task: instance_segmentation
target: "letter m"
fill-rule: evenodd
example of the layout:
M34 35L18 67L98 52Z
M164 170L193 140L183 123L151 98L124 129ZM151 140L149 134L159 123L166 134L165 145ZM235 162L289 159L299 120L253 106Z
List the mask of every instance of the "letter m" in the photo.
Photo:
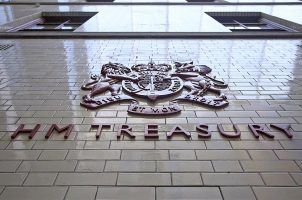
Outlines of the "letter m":
M56 124L52 124L50 128L46 134L45 137L47 139L49 139L53 132L56 131L58 132L56 133L60 133L59 134L65 131L67 132L65 134L64 137L66 140L69 136L74 127L74 125L72 124L70 124L62 128L59 128Z

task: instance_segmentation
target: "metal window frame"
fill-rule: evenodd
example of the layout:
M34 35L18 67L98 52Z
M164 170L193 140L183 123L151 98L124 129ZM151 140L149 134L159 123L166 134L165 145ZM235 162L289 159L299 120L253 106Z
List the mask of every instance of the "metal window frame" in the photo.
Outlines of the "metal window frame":
M235 18L231 21L236 21L235 23L239 24L240 26L244 27L248 30L261 32L262 31L278 31L283 30L289 32L302 32L302 25L286 20L270 15L266 14L262 12L204 12L218 22L224 25L226 23L216 18L221 18L225 17L230 18ZM241 21L242 22L238 22L238 18L246 19L247 18L256 19L254 18L259 18L257 22L264 23L276 29L278 30L271 29L273 30L267 29L258 29L260 30L247 29L249 28L243 24L246 24Z
M30 30L25 30L31 32L37 31L35 32L44 31L66 31L70 32L70 29L65 30L59 29L62 27L67 23L71 21L73 17L85 17L89 18L85 20L84 19L82 23L73 23L71 24L76 24L78 25L77 29L79 27L99 12L89 12L73 11L69 12L51 11L47 11L43 12L40 12L14 21L3 25L9 27L9 26L13 27L8 29L4 32L11 32L9 33L21 31L29 27L36 25L40 23L44 23L46 17L65 17L69 18L69 20L61 21L56 24L58 24L54 29L50 29L46 30L40 29L34 30L36 29ZM76 28L72 30L73 31L77 30L76 29Z

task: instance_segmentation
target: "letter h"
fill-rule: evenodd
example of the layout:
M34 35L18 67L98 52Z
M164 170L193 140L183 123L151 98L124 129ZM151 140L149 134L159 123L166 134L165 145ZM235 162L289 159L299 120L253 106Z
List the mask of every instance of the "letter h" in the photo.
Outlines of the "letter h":
M26 125L22 124L17 128L17 130L11 135L11 139L15 139L18 135L22 133L24 134L26 134L24 133L29 134L28 137L30 139L32 139L39 129L41 125L39 124L38 124L32 129L24 129L24 126Z

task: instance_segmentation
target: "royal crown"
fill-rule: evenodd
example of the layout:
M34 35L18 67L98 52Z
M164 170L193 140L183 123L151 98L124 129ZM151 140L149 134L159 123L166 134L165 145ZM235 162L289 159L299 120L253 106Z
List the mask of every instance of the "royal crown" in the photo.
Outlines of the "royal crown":
M155 64L152 60L147 64L137 64L132 66L131 69L134 71L140 72L143 71L158 71L167 72L171 70L172 68L172 66L168 64Z

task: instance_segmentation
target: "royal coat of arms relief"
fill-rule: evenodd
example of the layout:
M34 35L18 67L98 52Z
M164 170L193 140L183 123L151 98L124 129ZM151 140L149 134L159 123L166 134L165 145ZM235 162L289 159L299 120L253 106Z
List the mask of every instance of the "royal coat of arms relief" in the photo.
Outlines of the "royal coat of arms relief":
M213 71L207 65L196 65L192 62L184 63L176 62L172 65L168 64L156 64L152 61L147 64L138 64L134 65L130 68L118 63L109 63L102 66L100 75L91 75L92 81L83 85L81 90L89 90L88 94L83 96L81 106L90 109L97 109L107 105L127 100L131 102L128 108L129 113L145 115L166 115L181 112L180 106L178 104L179 101L188 101L193 102L201 106L206 106L217 109L222 108L228 105L227 97L222 93L222 89L226 89L228 85L221 80L217 80L216 77L208 75ZM159 99L171 98L171 96L176 98L169 101L167 105L159 106L154 106ZM148 106L139 105L138 99L143 99L149 102Z

